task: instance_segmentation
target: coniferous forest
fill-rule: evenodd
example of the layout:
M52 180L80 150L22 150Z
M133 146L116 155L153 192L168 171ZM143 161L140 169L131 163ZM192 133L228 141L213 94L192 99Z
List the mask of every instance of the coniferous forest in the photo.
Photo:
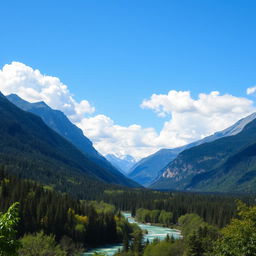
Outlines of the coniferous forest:
M247 215L248 208L240 202L237 213L237 198L241 199L249 205L254 205L254 196L227 195L153 191L144 189L133 189L116 187L108 188L96 196L93 191L90 196L90 201L53 190L49 185L45 186L34 181L21 179L7 173L2 169L0 173L0 182L1 192L0 196L1 206L0 212L6 212L13 203L19 202L18 213L19 219L16 229L16 237L20 243L19 255L28 255L27 246L32 243L35 248L44 242L55 246L51 250L57 255L77 255L89 248L105 244L120 243L126 244L123 251L117 255L212 255L222 248L222 243L226 242L226 238L222 238L222 233L232 235L229 230L237 222L230 220L239 216ZM152 244L146 244L142 242L142 233L136 225L129 224L120 213L122 211L129 211L141 222L149 222L168 227L174 227L182 231L183 239L176 241L169 237L162 241L155 240ZM133 242L127 244L128 239ZM219 231L226 226L223 231Z

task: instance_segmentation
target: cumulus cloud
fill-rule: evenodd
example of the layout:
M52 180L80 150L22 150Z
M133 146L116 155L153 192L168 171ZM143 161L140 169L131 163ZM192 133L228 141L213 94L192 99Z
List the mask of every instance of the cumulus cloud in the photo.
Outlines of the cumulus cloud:
M172 90L167 95L161 94L153 94L151 98L143 101L140 107L154 110L159 116L169 116L169 121L164 122L162 130L158 133L152 128L144 128L139 125L132 125L125 127L115 124L112 119L104 115L99 115L84 119L78 124L94 142L95 147L105 154L112 152L118 154L130 154L138 158L140 158L152 153L162 148L171 148L178 147L212 134L217 131L224 129L240 119L250 114L256 110L251 100L245 98L232 96L228 94L222 95L218 92L214 91L209 94L200 93L197 99L193 99L189 91L176 91Z
M104 115L97 115L93 117L85 118L78 123L77 124L87 135L94 142L94 146L103 154L114 153L117 155L124 155L128 154L133 156L138 159L143 157L156 151L159 147L154 147L151 142L152 138L156 138L158 136L154 128L144 128L139 125L134 124L127 127L121 126L117 124L110 118Z
M246 93L247 91L247 95L250 95L255 93L256 91L256 86L248 88L247 89Z
M152 135L158 136L153 128L143 128L136 124L125 127L115 124L112 119L104 115L90 116L95 112L95 108L86 100L84 100L77 102L66 85L61 82L59 78L42 74L40 71L19 62L13 62L10 64L6 64L0 71L0 91L6 95L13 93L30 102L34 102L43 101L52 108L61 110L78 126L82 128L85 135L91 139L97 149L103 154L113 153L118 154L130 154L136 157L137 159L146 155L152 153L158 149L149 144L144 141L149 141Z
M246 98L232 96L228 94L222 95L216 91L207 94L201 92L195 100L191 95L189 91L178 91L172 90L167 94L153 94L150 98L143 101L141 105L142 108L152 110L160 116L164 116L169 119L163 123L163 127L159 133L152 127L148 128L143 127L137 124L132 124L126 127L119 125L109 117L103 114L95 114L95 108L86 100L77 102L66 85L61 82L59 78L43 74L39 71L19 62L14 62L4 66L0 72L0 90L6 95L14 92L24 99L31 102L43 101L51 107L63 111L69 118L72 121L83 130L84 134L91 139L96 149L103 154L113 153L117 155L122 155L129 154L138 159L146 156L155 152L161 148L172 148L184 145L220 130L224 129L243 117L250 114L256 110L252 101ZM256 86L247 90L248 94L256 92Z
M209 135L226 128L238 120L256 111L252 101L246 98L236 97L228 94L220 95L219 91L214 91L209 94L202 93L198 95L198 99L193 99L189 91L178 91L172 90L167 94L153 94L150 99L144 100L140 106L145 109L150 109L156 112L158 115L163 116L170 115L170 120L165 123L157 139L157 142L162 144L166 141L165 145L171 147L180 146Z
M22 63L18 62L13 62L4 66L2 70L0 70L0 89L2 93L6 95L11 93L15 93L24 99L31 102L43 101L54 109L58 109L62 111L72 119L76 121L82 118L87 114L92 114L95 110L93 106L91 106L89 102L85 100L78 102L76 101L66 85L61 82L59 78L42 74L39 70L35 70L32 68Z

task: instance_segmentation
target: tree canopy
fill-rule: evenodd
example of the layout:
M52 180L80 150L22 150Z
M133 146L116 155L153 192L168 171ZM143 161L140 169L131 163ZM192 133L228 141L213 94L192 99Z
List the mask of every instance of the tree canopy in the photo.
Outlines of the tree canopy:
M6 213L0 213L0 255L3 256L14 256L18 255L17 251L20 246L20 242L16 240L16 233L17 233L16 229L15 229L19 221L18 212L19 203L16 202L10 206Z
M222 231L222 235L216 244L215 253L216 256L241 256L239 255L247 256L256 255L256 206L248 206L239 200L237 203L238 213L238 218L232 219L231 223L225 227Z

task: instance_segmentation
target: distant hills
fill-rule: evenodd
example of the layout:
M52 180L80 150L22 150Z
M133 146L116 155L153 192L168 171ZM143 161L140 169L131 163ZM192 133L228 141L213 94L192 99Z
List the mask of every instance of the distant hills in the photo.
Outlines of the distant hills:
M160 171L161 170L172 160L177 156L178 153L179 152L171 149L162 149L157 152L147 157L142 159L132 167L132 168L128 174L128 177L136 181L144 186L148 186L157 178Z
M54 189L72 194L80 198L86 198L86 191L100 191L109 184L133 187L139 187L138 183L148 186L153 189L198 191L209 192L225 192L256 193L256 113L240 120L230 127L205 138L182 147L171 149L163 149L141 160L132 167L135 161L131 156L125 156L120 158L114 155L106 155L107 159L97 152L89 139L85 137L80 129L70 122L68 118L60 111L52 109L43 102L33 103L26 102L16 95L9 95L8 99L0 93L0 169L13 173L19 177L38 181ZM132 171L128 175L133 181L124 176L120 171L127 172L131 167Z
M33 113L42 118L43 121L52 129L65 138L71 142L78 148L83 152L91 156L96 158L101 157L98 152L94 149L91 141L86 137L84 135L81 129L76 126L66 117L64 113L58 110L55 110L49 107L46 103L42 102L31 103L22 99L17 94L11 94L6 96L7 99L18 107L25 111Z
M213 141L220 138L228 136L235 135L242 131L243 128L250 122L256 118L256 113L254 113L240 120L233 125L223 131L217 132L212 135L197 141L184 146L172 149L162 149L155 153L147 157L140 160L132 169L128 176L132 179L145 186L149 186L153 182L164 172L164 168L173 160L178 156L178 154L185 150L196 146L205 143Z
M252 119L256 115L254 114L241 120L229 129L227 134L240 123L239 129L233 129L233 135L225 137L193 147L182 152L171 162L167 166L158 180L150 186L151 188L164 189L187 190L217 192L247 192L252 193L256 192L256 119L252 120L248 124L247 121ZM243 129L242 128L245 123L247 122Z
M127 175L132 167L133 167L136 162L136 161L133 157L129 155L117 156L114 154L108 154L105 156L108 161L120 171L124 174Z
M35 180L61 191L81 196L86 194L86 190L90 188L94 189L98 186L102 186L106 183L123 185L128 186L138 186L136 183L128 179L118 171L113 172L95 163L89 156L82 153L79 149L46 125L41 118L31 113L22 110L10 102L4 95L0 93L0 168L13 173L20 177ZM44 108L48 108L47 104L39 103Z
M137 186L137 184L131 180L127 179L124 175L101 155L93 146L92 142L83 134L82 130L75 125L66 117L64 113L58 110L53 109L43 102L33 103L28 102L24 100L15 94L11 94L6 97L10 101L18 107L24 110L35 114L41 117L44 122L52 129L60 135L69 141L74 145L82 152L93 162L99 166L107 172L116 177L116 183L128 186Z

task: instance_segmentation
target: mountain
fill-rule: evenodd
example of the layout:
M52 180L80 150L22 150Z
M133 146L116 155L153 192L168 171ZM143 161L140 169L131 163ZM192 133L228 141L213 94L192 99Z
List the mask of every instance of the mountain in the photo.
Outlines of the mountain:
M167 164L177 156L177 154L174 150L170 149L162 149L147 157L142 159L136 164L133 167L128 175L128 177L143 185L143 186L147 186L151 184L153 180L155 180L158 175L159 171L163 169Z
M88 138L84 136L82 130L76 126L71 122L69 120L62 111L52 109L48 105L43 102L31 103L24 100L15 94L11 94L5 97L18 107L25 111L33 113L41 117L44 122L52 129L65 138L71 142L78 148L83 152L97 158L99 154L93 147L92 142Z
M74 145L90 159L90 160L103 169L108 173L110 173L117 178L115 182L124 185L135 186L135 183L130 180L126 178L110 163L99 153L95 149L92 143L83 133L81 129L76 126L65 116L63 112L51 108L43 102L30 103L22 99L15 94L11 94L6 97L10 101L18 107L24 110L40 116L45 123L52 129L60 135L69 141Z
M117 156L113 154L109 154L105 156L108 161L120 171L125 174L128 174L130 170L134 165L136 162L136 161L133 157L129 155Z
M0 94L0 167L6 171L14 173L19 177L35 180L64 192L69 192L81 196L86 196L86 190L98 186L104 186L104 183L125 185L126 186L136 186L137 184L130 180L120 173L113 173L96 164L86 156L72 144L47 126L40 117L28 112L26 112L17 107Z
M214 134L184 146L172 149L162 149L151 155L147 157L140 160L132 169L128 176L129 177L142 185L147 186L156 180L160 176L162 175L164 169L170 162L176 158L178 154L185 150L207 142L211 142L223 137L235 135L242 131L245 126L250 122L256 118L256 113L254 113L240 120L233 125L226 129L222 131L214 133Z
M256 120L254 119L246 125L239 134L236 130L234 135L221 138L214 141L205 143L186 150L180 153L164 170L163 174L156 182L151 185L151 188L165 189L186 190L217 192L256 192ZM244 118L240 124L245 120Z

